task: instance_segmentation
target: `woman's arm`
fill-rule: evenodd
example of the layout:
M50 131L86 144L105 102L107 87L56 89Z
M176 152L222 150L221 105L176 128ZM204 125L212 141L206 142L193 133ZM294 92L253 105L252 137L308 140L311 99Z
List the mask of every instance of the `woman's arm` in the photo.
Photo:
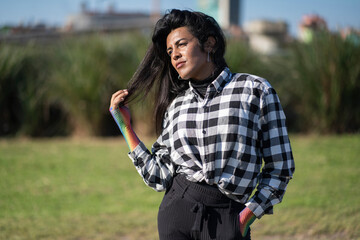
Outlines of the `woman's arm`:
M125 98L128 94L127 90L120 90L115 93L112 96L109 110L123 135L125 140L129 147L130 151L133 151L140 142L140 141L133 129L131 125L131 117L129 109L125 106L119 106L124 100Z
M286 190L287 184L292 177L295 169L294 161L289 139L285 123L286 118L281 106L278 96L273 88L269 88L261 97L260 106L260 117L259 119L261 131L261 151L263 155L264 165L261 172L261 178L257 188L257 191L247 204L247 207L259 218L266 213L272 213L272 209L274 205L281 202Z
M125 98L128 94L127 90L120 90L112 95L110 106L110 111L112 115L123 135L127 143L130 150L129 157L133 162L137 170L142 177L145 183L157 191L165 191L172 179L172 177L175 171L168 149L168 144L163 143L169 141L161 135L153 146L152 153L147 149L145 145L141 142L132 128L131 123L130 110L122 104Z

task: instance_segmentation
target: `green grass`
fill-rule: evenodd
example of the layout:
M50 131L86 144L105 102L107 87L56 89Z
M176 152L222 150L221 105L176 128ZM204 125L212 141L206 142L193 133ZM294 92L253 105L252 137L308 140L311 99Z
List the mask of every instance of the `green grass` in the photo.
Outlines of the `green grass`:
M338 136L293 136L291 139L294 155L296 167L294 177L290 182L286 193L282 203L275 208L275 212L273 216L265 216L260 221L256 222L253 227L256 234L261 240L261 236L271 235L282 236L276 239L295 239L290 236L296 236L300 239L360 239L360 191L359 185L360 163L359 159L360 151L360 135L340 135Z
M12 139L8 140L0 140L0 239L8 240L27 239L71 239L82 240L93 239L146 240L157 239L157 228L156 224L157 210L163 195L145 186L128 157L126 144L119 139L49 139L37 140ZM360 153L360 135L326 136L300 136L296 135L291 137L296 165L296 171L282 203L276 206L274 215L264 217L253 224L253 239L360 239L360 191L359 184L360 162L358 157Z
M156 216L157 208L162 196L144 185L126 154L127 146L120 140L82 140L78 141L65 139L63 140L42 140L20 141L16 140L4 141L0 142L0 239L122 239L121 236L131 235L131 239L156 239ZM148 234L143 238L139 237L144 233Z

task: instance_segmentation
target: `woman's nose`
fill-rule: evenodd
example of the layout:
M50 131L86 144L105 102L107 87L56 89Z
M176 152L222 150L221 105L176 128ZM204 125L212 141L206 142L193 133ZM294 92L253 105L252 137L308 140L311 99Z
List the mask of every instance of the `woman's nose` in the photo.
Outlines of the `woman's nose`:
M172 55L173 59L176 60L181 57L180 51L175 49L174 48Z

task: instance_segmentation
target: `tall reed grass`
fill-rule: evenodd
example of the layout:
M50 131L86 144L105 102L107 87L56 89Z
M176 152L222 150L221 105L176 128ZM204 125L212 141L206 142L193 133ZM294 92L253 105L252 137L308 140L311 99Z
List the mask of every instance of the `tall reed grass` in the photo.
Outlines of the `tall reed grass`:
M61 134L64 128L57 128L58 124L50 116L50 109L47 97L48 80L51 73L51 69L48 64L52 62L52 56L47 53L47 48L40 49L38 45L31 43L25 46L2 45L0 51L0 135L26 135L35 136L45 134ZM58 120L62 120L61 115Z
M80 36L76 38L68 38L44 45L30 43L23 45L4 44L0 50L0 112L1 116L0 135L19 135L42 136L65 135L109 135L119 133L114 123L109 117L108 107L111 94L121 88L125 88L145 52L148 43L146 37L137 33L127 33L125 34Z
M149 36L136 32L111 34L95 34L77 37L70 37L43 44L32 42L23 45L4 43L0 44L0 136L15 136L19 135L36 136L81 135L112 135L120 133L108 112L109 101L112 93L126 86L144 55L149 43ZM265 56L254 53L244 41L228 39L226 58L232 72L245 72L258 75L269 80L278 93L288 119L288 128L293 131L299 131L329 133L358 132L360 128L360 106L357 99L357 94L360 89L360 46L342 39L336 34L323 33L308 44L295 42L286 49L283 54L275 56ZM143 133L154 133L150 124L153 120L151 106L153 101L151 97L145 102L131 106L135 126L143 129Z
M75 134L84 135L101 135L104 128L100 125L104 124L105 118L108 117L108 106L111 93L120 88L125 88L127 83L138 65L140 58L137 52L143 44L138 43L143 39L138 37L126 35L101 37L96 35L89 37L82 37L76 40L72 39L61 43L60 48L56 50L57 62L53 70L53 77L51 80L51 91L48 96L51 101L59 102L65 111L69 114L71 125Z
M360 128L360 104L358 104L358 94L360 90L360 46L350 41L342 39L340 35L324 32L315 36L314 40L308 44L297 43L292 49L292 65L291 69L294 86L292 91L296 100L295 107L302 125L301 130L306 131L315 131L326 133L359 132Z

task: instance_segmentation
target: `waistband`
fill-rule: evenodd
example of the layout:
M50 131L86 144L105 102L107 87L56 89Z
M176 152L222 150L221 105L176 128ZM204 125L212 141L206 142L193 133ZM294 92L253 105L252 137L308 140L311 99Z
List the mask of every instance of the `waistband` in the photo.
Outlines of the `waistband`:
M183 196L188 199L194 202L199 202L209 206L215 205L223 205L223 203L226 207L234 200L232 200L219 191L216 185L209 185L205 183L192 182L186 179L185 174L180 174L175 177L173 183L173 187L183 192Z

